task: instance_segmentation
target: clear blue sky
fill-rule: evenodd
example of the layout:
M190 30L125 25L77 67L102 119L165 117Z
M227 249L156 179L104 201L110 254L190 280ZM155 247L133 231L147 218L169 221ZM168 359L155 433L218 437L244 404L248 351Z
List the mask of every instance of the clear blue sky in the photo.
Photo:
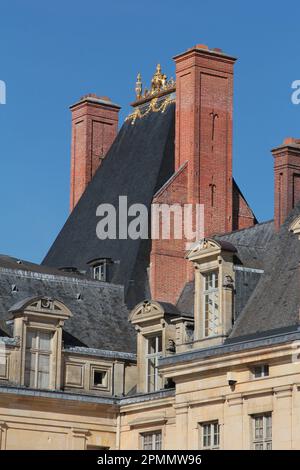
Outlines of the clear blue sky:
M0 105L0 144L1 166L0 199L1 221L0 252L39 262L43 258L67 217L69 204L70 116L68 106L84 94L91 92L109 96L122 106L122 121L129 111L129 103L133 98L136 73L140 70L146 83L150 79L158 61L169 76L174 74L173 56L198 43L220 48L239 59L235 67L234 123L234 175L260 221L273 218L273 165L270 149L280 143L287 136L300 137L300 105L296 106L291 103L291 82L300 78L300 1L270 2L233 0L221 1L187 0L183 1L105 0L54 0L50 2L34 0L2 0L0 6L0 79L5 81L7 86L7 105Z

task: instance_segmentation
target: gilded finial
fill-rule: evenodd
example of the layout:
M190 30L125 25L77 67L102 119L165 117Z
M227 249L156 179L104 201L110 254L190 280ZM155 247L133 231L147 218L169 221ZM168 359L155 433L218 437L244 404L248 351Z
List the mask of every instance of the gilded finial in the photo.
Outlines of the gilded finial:
M139 72L137 76L135 91L136 93L136 98L139 99L142 97L142 80L141 75Z
M157 64L156 69L156 71L153 76L151 83L151 92L152 94L165 88L167 79L167 77L166 75L161 73L161 65L159 64Z

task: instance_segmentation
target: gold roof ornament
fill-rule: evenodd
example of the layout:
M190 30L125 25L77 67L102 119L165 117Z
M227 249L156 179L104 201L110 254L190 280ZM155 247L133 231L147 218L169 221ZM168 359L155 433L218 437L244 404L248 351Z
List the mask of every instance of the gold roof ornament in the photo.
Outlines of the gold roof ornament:
M136 94L136 98L139 99L142 97L142 78L140 73L138 73L137 77L135 90Z
M175 97L174 93L176 84L173 78L168 80L166 74L162 74L161 65L157 63L156 70L151 81L151 85L150 89L144 88L143 90L142 78L140 73L137 74L136 83L135 85L136 101L131 105L135 108L133 112L126 117L125 121L130 121L133 126L138 118L140 119L152 112L159 112L164 113L167 108L170 104L175 102Z
M162 73L161 66L160 64L157 64L156 69L151 81L151 87L149 91L146 87L143 91L142 79L140 73L138 73L136 81L135 91L137 100L146 99L152 99L153 96L157 95L162 92L170 90L175 88L175 82L173 78L168 80L166 74Z
M151 94L155 93L158 91L160 91L165 88L167 80L167 76L161 72L161 65L159 64L157 64L156 68L156 72L155 72L151 81Z

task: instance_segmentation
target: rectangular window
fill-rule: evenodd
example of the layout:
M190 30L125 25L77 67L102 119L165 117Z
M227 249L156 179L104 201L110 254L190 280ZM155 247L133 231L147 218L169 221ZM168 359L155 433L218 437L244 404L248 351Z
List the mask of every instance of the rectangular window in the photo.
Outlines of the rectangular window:
M142 446L143 450L161 450L162 446L162 435L160 430L156 432L143 433L141 436L142 440Z
M267 364L261 364L253 367L253 372L254 378L258 378L265 377L269 376L269 365Z
M48 331L38 330L29 330L28 329L26 339L25 368L25 386L36 388L49 388L50 380L50 372L52 341L53 333Z
M211 422L201 423L201 427L202 437L201 436L202 444L202 448L205 449L215 449L215 450L219 449L220 431L220 427L218 421L213 421Z
M162 334L157 335L153 336L147 338L147 345L146 362L147 384L147 391L150 392L158 390L161 388L161 381L160 377L158 373L158 361L162 354Z
M99 388L107 387L107 371L98 370L94 370L93 373L93 386L96 387L101 387Z
M101 261L103 262L100 262L93 267L93 276L95 280L104 281L104 282L107 281L107 262L105 261Z
M272 450L272 417L271 413L264 413L266 414L254 415L252 416L253 426L253 450Z
M219 332L219 300L218 271L213 271L203 275L204 286L203 297L204 307L203 305L204 315L204 336L207 337L217 335Z

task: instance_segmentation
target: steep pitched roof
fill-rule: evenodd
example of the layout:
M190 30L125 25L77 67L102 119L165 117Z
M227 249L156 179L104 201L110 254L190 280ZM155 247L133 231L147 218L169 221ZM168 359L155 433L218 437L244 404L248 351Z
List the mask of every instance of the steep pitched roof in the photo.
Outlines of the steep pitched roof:
M118 209L119 195L126 195L128 199L128 206L135 203L142 203L149 209L154 194L168 179L174 171L174 104L169 104L163 112L150 112L142 118L137 119L133 125L130 120L124 123L117 137L104 161L73 211L44 259L43 264L54 267L65 266L75 266L80 269L87 269L87 262L92 259L98 258L110 258L114 261L111 278L112 283L124 285L126 295L132 305L149 296L147 288L147 266L149 265L150 241L146 240L109 240L99 240L96 235L96 225L99 220L96 216L96 210L100 203L111 204Z
M24 261L19 265L16 259L0 256L0 337L9 332L5 321L8 317L8 311L17 302L31 296L38 296L42 295L60 300L71 310L73 316L65 322L63 339L66 346L85 346L96 348L129 352L134 352L136 347L136 340L135 331L128 321L128 311L124 303L124 295L122 286L91 280L53 270L43 266L40 273L40 266Z
M237 250L237 256L244 266L251 268L263 269L264 257L265 250L273 235L274 231L274 225L273 220L260 223L248 228L234 231L230 233L216 236L215 239L223 241L227 241L233 244Z
M299 283L300 242L297 237L288 230L290 224L300 213L300 202L290 214L278 233L274 233L265 253L264 260L264 271L254 291L236 323L231 334L231 338L235 338L248 335L259 334L263 332L291 327L298 327L299 323L300 292Z

